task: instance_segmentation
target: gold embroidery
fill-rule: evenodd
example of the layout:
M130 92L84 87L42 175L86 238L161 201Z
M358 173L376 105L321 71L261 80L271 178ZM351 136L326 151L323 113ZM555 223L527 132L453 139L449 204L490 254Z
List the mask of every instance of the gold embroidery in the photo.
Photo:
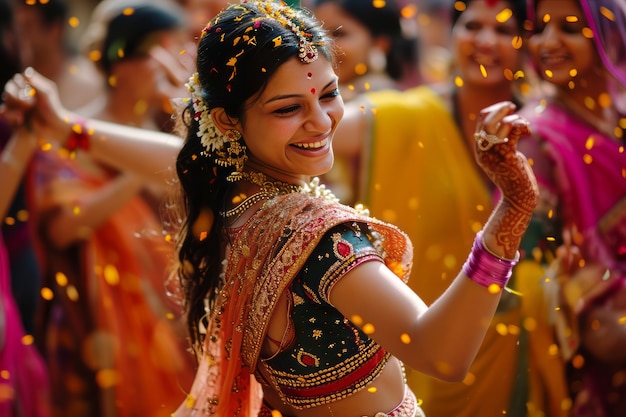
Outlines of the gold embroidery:
M294 306L297 306L303 304L304 302L303 298L296 294L293 294Z
M228 302L230 291L236 291L255 303L249 302L244 303L246 309L240 317L235 318L242 327L242 346L236 347L241 353L243 363L250 369L256 368L269 317L273 311L279 295L283 293L303 266L325 231L336 225L350 221L364 222L381 235L381 246L385 251L385 255L402 267L397 269L400 278L406 280L410 271L412 248L407 236L395 227L372 219L353 209L326 198L317 198L308 194L294 193L275 198L267 202L249 221L248 226L236 234L228 262L229 266L224 287L215 303L211 320L219 318L219 312ZM281 247L275 247L276 237L283 235L285 231L289 231L287 243ZM249 257L243 253L241 242L249 246ZM253 264L257 270L252 269Z
M303 376L276 370L264 364L265 368L269 374L273 385L283 401L297 409L309 408L321 405L347 397L364 387L378 376L390 357L389 353L385 352L383 357L366 376L348 387L337 392L332 392L327 395L312 397L299 397L284 395L284 388L303 390L302 389L318 387L330 382L336 381L352 373L373 357L382 348L371 340L369 346L358 355L349 357L341 363ZM315 358L314 354L309 356L301 349L298 353L297 360L304 366L312 366L302 360Z
M296 359L300 365L305 367L309 367L313 366L318 368L320 364L320 360L317 356L310 353L306 352L301 348L297 354ZM303 376L298 376L298 382L303 382L304 380ZM270 369L272 368L267 368Z

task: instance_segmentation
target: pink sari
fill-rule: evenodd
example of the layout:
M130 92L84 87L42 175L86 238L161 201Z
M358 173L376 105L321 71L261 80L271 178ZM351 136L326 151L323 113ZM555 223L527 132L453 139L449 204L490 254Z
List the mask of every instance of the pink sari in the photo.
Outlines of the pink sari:
M25 335L17 307L11 293L9 263L4 243L0 234L0 371L0 416L7 417L50 417L50 408L49 387L45 365L38 352L32 344L25 344L23 339Z
M555 103L551 103L546 106L539 106L525 114L531 123L533 133L540 137L553 165L554 178L538 178L539 181L553 188L558 194L564 229L577 231L583 239L576 241L587 264L599 264L613 272L610 276L584 281L565 278L561 284L561 310L570 312L559 333L564 356L582 354L586 360L583 369L570 368L574 373L580 373L584 395L579 395L574 406L574 417L602 417L626 415L626 384L614 384L614 378L626 371L626 364L608 364L586 352L578 332L581 317L592 307L607 307L626 291L626 153L623 142L608 137ZM568 299L567 294L572 293L574 288L579 296Z

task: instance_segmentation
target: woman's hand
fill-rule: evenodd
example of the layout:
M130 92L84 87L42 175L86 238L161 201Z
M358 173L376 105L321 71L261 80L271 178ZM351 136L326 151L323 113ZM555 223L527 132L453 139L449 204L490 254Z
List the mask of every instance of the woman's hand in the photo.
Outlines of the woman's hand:
M574 227L563 229L563 244L556 250L556 258L552 266L554 272L553 285L557 285L559 299L554 310L565 315L567 326L563 329L557 328L558 334L562 334L561 342L577 348L579 342L599 360L608 363L624 363L626 359L626 331L621 320L626 314L626 277L618 271L612 271L600 263L585 263L579 247L582 236ZM571 345L573 339L577 344Z
M158 64L155 69L156 77L156 89L155 93L159 96L164 104L164 109L169 113L173 113L173 109L170 108L170 100L189 96L185 84L188 80L190 76L195 70L195 52L186 50L185 53L175 53L161 46L154 46L149 52L149 57Z
M539 191L535 176L525 156L516 150L519 137L530 135L530 129L528 121L515 113L515 105L510 102L500 102L482 110L477 121L475 137L477 145L475 149L477 162L492 181L501 191L505 200L520 210L526 213L532 213L538 201Z
M25 125L40 135L61 141L68 137L71 127L70 123L75 117L61 104L56 84L30 68L22 74L16 74L5 86L3 94L4 104L0 110L0 114L15 128Z
M572 282L579 282L583 285L592 284L585 293L579 295L579 299L576 305L581 312L581 341L588 351L601 361L606 363L618 365L626 363L626 329L623 322L626 312L626 277L618 272L607 270L603 265L585 265L571 277ZM574 290L580 290L576 286Z

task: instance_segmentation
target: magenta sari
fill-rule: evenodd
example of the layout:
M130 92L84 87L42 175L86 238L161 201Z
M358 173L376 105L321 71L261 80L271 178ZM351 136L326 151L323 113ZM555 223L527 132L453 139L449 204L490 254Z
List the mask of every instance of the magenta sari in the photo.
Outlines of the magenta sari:
M566 227L574 226L584 235L584 241L581 247L584 258L605 264L610 269L626 272L626 152L623 144L612 138L608 137L556 104L550 104L533 114L528 115L534 133L545 141L545 147L554 165L555 175L553 179L538 178L541 182L551 185L556 189L560 199L562 214Z
M583 318L593 308L615 308L626 311L626 306L621 305L626 293L626 150L623 142L602 133L556 103L550 103L545 106L527 106L528 111L525 115L531 123L533 133L541 139L541 143L550 158L554 176L550 178L542 178L538 173L538 180L554 190L559 199L559 208L564 230L575 230L580 238L576 242L587 265L597 264L612 271L611 275L574 283L579 293L577 299L571 299L577 306L561 299L562 307L569 308L572 313L567 324L574 331L561 338L568 346L561 345L562 349L571 349L573 355L584 358L584 366L569 366L572 386L580 384L573 394L576 396L572 417L609 417L626 415L626 384L615 384L616 377L626 372L626 364L607 363L602 359L590 354L581 342L582 337L576 337ZM568 287L573 288L571 276L561 283L562 295L566 294Z
M25 344L23 338L25 334L21 322L19 313L11 292L8 256L0 234L0 375L0 416L7 417L50 417L49 388L47 373L44 363L38 352L32 344Z

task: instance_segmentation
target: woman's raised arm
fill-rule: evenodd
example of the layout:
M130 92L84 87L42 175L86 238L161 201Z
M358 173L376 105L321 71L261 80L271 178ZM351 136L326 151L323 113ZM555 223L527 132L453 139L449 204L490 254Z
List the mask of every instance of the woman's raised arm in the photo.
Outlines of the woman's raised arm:
M90 154L99 161L123 171L131 171L146 177L154 179L171 180L173 174L169 171L182 144L181 138L170 134L90 119L85 119L63 107L60 101L56 85L50 80L33 70L29 69L22 74L18 74L6 84L4 91L4 102L0 114L15 127L25 124L38 135L65 145L73 134L85 137L79 143L79 148L89 148Z

